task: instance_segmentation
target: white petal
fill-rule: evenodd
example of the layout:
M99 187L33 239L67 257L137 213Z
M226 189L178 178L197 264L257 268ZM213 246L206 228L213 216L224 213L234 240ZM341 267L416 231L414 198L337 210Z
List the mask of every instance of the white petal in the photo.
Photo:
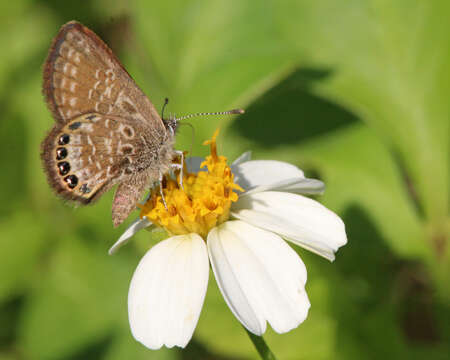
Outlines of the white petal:
M288 192L302 194L322 194L325 188L325 184L320 180L304 178L299 178L297 177L276 182L270 184L257 186L246 192L245 191L245 195L253 193L261 192L266 191L275 191Z
M236 159L235 159L231 165L232 167L251 160L251 151L246 151L248 152L245 152Z
M168 347L178 346L185 347L191 338L200 314L207 288L209 269L209 265L206 245L200 236L196 234L189 234L172 237L159 243L150 249L140 262L133 276L130 286L128 298L128 307L130 327L133 335L139 342L152 349L157 349L164 345Z
M306 319L310 304L304 288L307 276L305 266L297 254L278 235L258 228L238 220L239 221L229 221L214 229L208 235L208 250L212 266L217 282L226 301L233 313L244 326L251 332L257 335L262 335L266 329L266 320L278 334L286 332L296 327Z
M334 254L340 246L345 245L347 241L344 224L340 218L334 213L316 201L300 195L281 192L262 192L240 197L232 208L232 216L267 230L272 231L299 245L332 261L334 260Z
M322 181L315 179L305 178L291 184L283 186L284 185L280 183L279 185L275 184L272 188L273 191L279 191L295 193L302 194L322 194L325 189L325 185Z
M206 168L199 169L201 164L205 159L201 157L189 157L185 159L185 162L188 172L193 173L197 173L200 171L206 171Z
M283 180L295 178L304 178L304 173L297 167L291 164L283 162L271 160L252 160L236 165L237 166L232 165L231 169L235 176L235 180L243 189L248 190L257 186L269 185Z
M136 219L125 231L111 248L109 249L108 254L110 255L114 254L117 250L128 242L132 236L140 230L147 227L151 226L153 224L145 217L141 219L140 218Z

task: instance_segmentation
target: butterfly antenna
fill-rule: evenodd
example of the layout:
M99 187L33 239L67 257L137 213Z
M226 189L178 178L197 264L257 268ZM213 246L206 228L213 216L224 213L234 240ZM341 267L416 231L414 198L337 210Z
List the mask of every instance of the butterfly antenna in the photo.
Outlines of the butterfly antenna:
M166 96L162 109L161 114L161 118L164 119L164 111L169 101L169 100Z
M174 119L175 122L188 119L194 117L200 116L219 115L238 114L243 114L245 111L242 109L234 109L232 110L220 112L206 112L191 114L177 118Z

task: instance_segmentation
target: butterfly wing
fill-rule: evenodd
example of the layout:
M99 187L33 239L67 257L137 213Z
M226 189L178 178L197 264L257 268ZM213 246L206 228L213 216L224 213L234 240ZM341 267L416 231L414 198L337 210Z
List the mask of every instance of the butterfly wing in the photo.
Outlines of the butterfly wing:
M72 21L61 27L60 31L54 39L44 66L44 75L43 90L48 106L57 122L64 123L79 115L92 112L103 114L108 114L147 122L159 132L164 132L164 125L158 113L148 98L135 83L108 46L93 32L78 22Z
M115 184L124 180L131 178L138 173L147 178L146 186L151 179L158 176L156 170L152 172L151 165L145 169L148 155L145 151L138 151L146 146L142 128L136 122L124 120L116 117L93 113L89 113L75 118L65 124L57 125L43 142L43 165L48 177L49 182L58 194L69 200L74 200L86 204L96 199Z
M122 223L136 207L136 204L142 196L143 192L148 188L148 178L144 176L146 175L141 173L127 179L120 183L117 187L114 198L112 208L112 216L113 224L115 227Z
M168 133L158 113L150 101L135 83L106 44L90 30L79 23L73 21L64 25L54 39L44 66L44 76L43 91L46 101L56 121L55 126L43 142L41 155L49 182L56 192L65 198L83 203L89 203L98 198L115 184L125 183L118 188L112 210L114 225L120 224L134 207L144 189L157 179L160 171L165 171L170 161L170 150L163 160L159 155L161 146L172 149L172 135Z

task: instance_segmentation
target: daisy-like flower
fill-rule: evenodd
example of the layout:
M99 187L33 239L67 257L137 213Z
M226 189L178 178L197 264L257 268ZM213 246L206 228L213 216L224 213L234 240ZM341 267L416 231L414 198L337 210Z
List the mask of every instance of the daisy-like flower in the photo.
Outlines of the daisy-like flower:
M268 322L276 332L283 333L295 328L306 319L310 305L305 289L307 274L305 266L299 256L284 240L294 243L332 261L337 250L347 242L344 224L338 216L316 201L301 195L322 193L325 185L320 181L306 178L301 170L289 163L261 160L251 161L249 153L244 154L228 167L226 157L217 155L216 134L204 144L211 147L211 154L203 161L198 158L187 159L187 169L183 176L183 190L175 179L167 178L163 190L167 208L163 204L159 189L154 189L141 209L140 218L130 226L111 249L111 254L141 228L150 227L163 227L170 236L151 248L141 260L132 278L128 298L129 321L133 336L150 349L176 346L185 347L191 338L198 320L206 293L210 264L220 289L229 308L246 329L259 336L264 333Z

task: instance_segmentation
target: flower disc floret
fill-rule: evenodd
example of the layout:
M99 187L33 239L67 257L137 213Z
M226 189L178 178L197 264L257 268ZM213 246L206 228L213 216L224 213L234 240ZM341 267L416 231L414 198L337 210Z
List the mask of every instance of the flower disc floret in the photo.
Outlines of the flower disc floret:
M176 180L170 177L165 178L162 190L166 204L165 206L160 193L160 188L155 188L146 203L141 206L140 218L146 217L153 223L166 229L169 234L174 235L197 233L205 239L211 229L229 219L231 204L239 199L236 190L243 191L241 187L234 183L234 176L227 162L227 157L217 155L216 139L218 132L217 130L211 140L205 141L203 145L210 145L211 155L207 156L200 166L207 171L201 171L196 174L183 171L183 189L180 185L179 173Z

